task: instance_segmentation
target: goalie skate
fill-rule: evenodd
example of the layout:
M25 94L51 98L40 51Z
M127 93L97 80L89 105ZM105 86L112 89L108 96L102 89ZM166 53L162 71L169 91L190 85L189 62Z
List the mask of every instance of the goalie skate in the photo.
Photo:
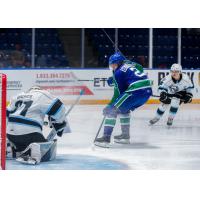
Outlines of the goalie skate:
M37 161L29 156L22 156L16 159L16 161L17 161L24 164L30 165L34 165L38 164Z

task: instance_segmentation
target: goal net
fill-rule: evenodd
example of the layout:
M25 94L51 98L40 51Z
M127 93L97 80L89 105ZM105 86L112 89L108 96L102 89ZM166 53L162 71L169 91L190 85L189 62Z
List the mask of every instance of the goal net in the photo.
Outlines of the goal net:
M5 169L6 151L6 75L0 73L0 113L1 111L0 118L0 169Z

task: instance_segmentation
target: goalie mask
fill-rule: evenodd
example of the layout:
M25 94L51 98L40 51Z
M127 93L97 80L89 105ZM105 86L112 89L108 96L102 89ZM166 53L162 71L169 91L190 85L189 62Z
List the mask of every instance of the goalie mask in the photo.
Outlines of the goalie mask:
M41 90L43 89L39 86L33 86L27 91L29 92L35 90Z

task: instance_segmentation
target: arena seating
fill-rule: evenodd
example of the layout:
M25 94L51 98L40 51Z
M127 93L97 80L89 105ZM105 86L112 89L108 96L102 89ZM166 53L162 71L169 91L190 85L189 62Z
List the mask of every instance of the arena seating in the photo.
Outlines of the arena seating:
M0 36L0 50L4 56L4 67L17 67L18 65L22 65L25 67L30 67L31 59L31 53L32 29L18 29L13 28L11 29L1 29ZM65 55L63 46L60 40L56 29L36 29L35 38L36 43L35 48L35 62L37 67L59 67L68 66L68 61L66 55ZM18 64L16 62L12 62L13 58L13 52L17 50L21 51L24 56L23 61Z
M130 29L126 28L118 29L119 38L118 40L119 48L127 58L134 60L138 62L147 67L148 67L148 59L149 37L149 30L144 28L137 29L137 28ZM173 63L177 62L177 49L178 39L177 41L178 33L178 29L174 28L154 28L153 31L154 36L153 39L153 47L154 45L153 54L153 64L154 68L169 68ZM98 57L99 66L107 67L107 62L109 55L113 53L115 49L113 44L108 38L105 33L106 32L111 38L114 42L114 29L104 29L104 31L101 29L86 29L86 34L90 39L92 46L93 44L94 51L97 51ZM182 64L184 68L200 68L200 35L190 35L193 33L188 33L187 29L182 29Z
M18 67L22 66L27 67L31 67L31 48L32 30L23 28L14 28L10 29L0 29L0 67ZM57 29L53 28L46 29L36 29L35 60L36 67L65 67L69 65L66 53L65 55L63 44L59 37ZM118 31L118 46L120 50L127 58L139 63L148 68L149 42L149 28L120 28ZM154 28L153 31L154 36L153 39L153 68L169 68L171 64L177 62L177 51L178 29L174 28ZM97 58L99 67L107 67L108 63L108 58L115 50L114 44L110 42L115 40L115 28L85 28L86 38L93 50L94 54ZM182 29L182 66L189 69L191 68L195 69L200 68L200 34L199 29Z

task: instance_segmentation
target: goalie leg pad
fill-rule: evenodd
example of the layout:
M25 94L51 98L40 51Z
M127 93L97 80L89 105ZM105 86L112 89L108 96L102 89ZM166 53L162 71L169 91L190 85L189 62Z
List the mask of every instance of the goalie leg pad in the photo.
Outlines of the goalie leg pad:
M52 140L54 141L48 142L46 143L48 144L42 143L41 144L41 154L42 152L41 162L45 162L47 161L54 160L56 158L57 148L57 139Z
M30 164L39 164L40 162L44 162L49 161L55 159L56 155L57 147L57 141L55 138L55 140L47 142L39 143L32 143L23 151L21 155L17 160L23 163ZM31 162L31 161L35 161L36 162ZM28 160L27 158L28 156Z

